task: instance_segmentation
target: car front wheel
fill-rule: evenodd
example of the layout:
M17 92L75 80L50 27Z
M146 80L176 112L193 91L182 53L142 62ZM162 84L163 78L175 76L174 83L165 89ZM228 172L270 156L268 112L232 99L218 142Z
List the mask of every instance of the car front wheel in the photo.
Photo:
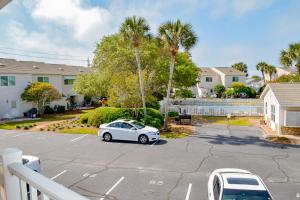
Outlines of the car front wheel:
M105 133L103 136L104 141L109 142L112 140L112 137L110 133Z
M145 135L141 135L139 138L139 142L143 144L147 144L149 141L148 137Z

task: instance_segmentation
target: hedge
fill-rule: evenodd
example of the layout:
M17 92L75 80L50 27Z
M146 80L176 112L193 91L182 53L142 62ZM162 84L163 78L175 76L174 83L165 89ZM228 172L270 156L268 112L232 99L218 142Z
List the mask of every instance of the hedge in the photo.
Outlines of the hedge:
M147 115L146 119L144 116L143 109L142 108L136 109L121 108L109 107L101 107L82 115L80 118L80 122L83 123L87 123L93 126L97 126L98 127L99 125L104 123L108 123L117 119L134 119L138 121L143 122L144 124L160 128L163 123L163 116L160 112L160 111L150 108L147 109Z

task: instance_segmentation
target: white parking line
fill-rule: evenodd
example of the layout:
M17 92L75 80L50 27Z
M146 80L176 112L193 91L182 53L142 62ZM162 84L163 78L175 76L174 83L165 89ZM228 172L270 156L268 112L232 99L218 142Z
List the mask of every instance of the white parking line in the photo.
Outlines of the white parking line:
M71 142L75 142L89 135L86 134L85 135L75 138L69 141Z
M191 190L192 186L191 182L188 187L187 193L185 199L185 200L189 200Z
M117 188L117 185L121 183L125 177L121 177L109 190L105 193L105 195L109 195L116 186ZM100 198L100 200L104 200L105 197L101 197L103 198Z
M68 171L66 170L63 171L51 178L51 180L53 180L65 173Z
M155 145L155 144L159 142L159 140L156 140L155 142L151 144L151 147Z

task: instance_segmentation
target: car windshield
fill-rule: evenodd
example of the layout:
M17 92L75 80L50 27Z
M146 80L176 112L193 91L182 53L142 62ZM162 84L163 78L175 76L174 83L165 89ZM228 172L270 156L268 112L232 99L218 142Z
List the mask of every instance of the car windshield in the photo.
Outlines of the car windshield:
M272 199L267 191L253 190L244 190L228 189L224 189L222 197L222 200L272 200Z
M267 191L249 190L228 189L224 189L222 197L222 200L272 200L272 199Z
M146 126L141 123L137 121L133 121L132 123L137 129L141 129L145 127Z

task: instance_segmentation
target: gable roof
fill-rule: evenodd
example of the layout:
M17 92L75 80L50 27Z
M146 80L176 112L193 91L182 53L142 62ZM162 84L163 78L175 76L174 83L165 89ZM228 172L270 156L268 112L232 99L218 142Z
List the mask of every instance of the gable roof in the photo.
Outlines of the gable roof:
M285 106L296 106L296 107L300 106L300 83L269 83L264 90L260 97L262 100L270 89L274 94L276 98L280 105Z
M84 73L87 73L90 69L85 67L79 66L73 66L62 64L51 64L42 62L28 61L18 61L14 59L8 59L0 58L0 74L32 74L59 75L76 75Z
M285 72L292 73L297 73L297 68L295 67L284 68L282 67L277 67L277 71L279 69L280 70L287 71Z
M243 76L247 75L245 73L238 70L232 67L214 67L215 70L219 71L224 74L227 75L236 75Z
M213 70L211 69L213 68L205 67L201 67L199 68L201 72L200 73L201 75L206 76L218 76L218 74Z

